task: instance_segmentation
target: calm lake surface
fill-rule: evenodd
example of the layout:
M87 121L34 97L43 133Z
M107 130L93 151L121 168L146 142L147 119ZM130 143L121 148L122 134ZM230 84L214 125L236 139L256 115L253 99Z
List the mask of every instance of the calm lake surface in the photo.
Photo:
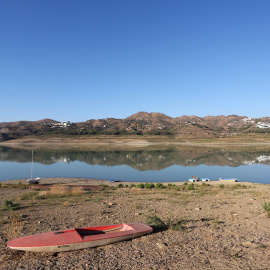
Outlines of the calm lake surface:
M161 148L133 148L117 150L99 147L92 149L86 148L62 149L34 149L33 177L39 177L43 178L54 177L71 177L88 178L109 180L153 182L188 181L186 180L194 175L201 177L206 177L216 181L219 178L229 178L236 177L239 181L243 181L270 184L270 147L262 147L258 148L250 147L217 148L213 147L179 147ZM25 149L13 148L0 146L0 181L18 179L28 179L31 175L32 153L33 148Z

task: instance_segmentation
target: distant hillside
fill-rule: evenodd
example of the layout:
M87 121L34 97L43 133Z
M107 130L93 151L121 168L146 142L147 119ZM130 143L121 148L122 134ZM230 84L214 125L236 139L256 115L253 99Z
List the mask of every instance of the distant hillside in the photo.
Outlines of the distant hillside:
M216 138L224 136L239 135L249 133L270 133L270 117L256 118L249 118L245 116L230 115L228 116L208 116L204 117L192 116L182 116L173 118L161 113L155 113L139 112L123 119L108 118L106 119L91 119L84 122L73 123L69 122L61 122L50 119L45 119L37 121L0 122L0 141L11 140L31 135L53 135L57 134L76 135L129 135L163 135L179 137L206 138Z

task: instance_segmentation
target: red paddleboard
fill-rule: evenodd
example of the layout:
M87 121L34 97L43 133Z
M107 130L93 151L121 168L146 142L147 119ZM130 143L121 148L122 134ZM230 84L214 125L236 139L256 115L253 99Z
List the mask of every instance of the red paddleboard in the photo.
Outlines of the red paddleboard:
M102 226L85 228L77 228L59 231L55 231L32 235L14 239L8 242L7 246L13 249L26 251L47 252L59 252L75 250L92 247L96 247L113 243L138 237L151 232L152 228L147 225L139 223L131 223L127 224L123 224Z

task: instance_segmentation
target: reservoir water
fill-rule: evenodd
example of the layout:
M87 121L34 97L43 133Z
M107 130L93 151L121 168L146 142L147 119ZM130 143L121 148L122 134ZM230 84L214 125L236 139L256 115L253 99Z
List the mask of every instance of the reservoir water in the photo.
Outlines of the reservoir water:
M43 149L4 147L0 145L0 181L7 180L26 179L30 178L32 157L32 149L34 152L33 177L39 177L43 178L54 177L69 177L88 178L110 180L145 182L161 182L184 181L193 176L206 177L216 181L219 178L238 178L239 181L243 181L270 184L270 147L235 147L231 148L225 147L194 147L190 146L166 147L150 147L111 149L107 147L83 148L41 148Z

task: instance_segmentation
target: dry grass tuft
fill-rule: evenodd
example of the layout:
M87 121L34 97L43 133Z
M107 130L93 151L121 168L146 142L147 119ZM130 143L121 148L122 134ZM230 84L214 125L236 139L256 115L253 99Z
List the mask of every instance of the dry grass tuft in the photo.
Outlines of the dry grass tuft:
M84 193L84 191L82 187L75 187L71 189L71 194L74 195L80 195Z
M70 193L70 189L69 191L68 187L60 185L54 185L50 188L49 195L66 195Z
M268 218L270 218L270 202L269 201L267 202L265 201L262 206L262 207L265 211L267 215Z
M69 188L69 187L61 185L53 185L50 189L48 193L48 195L59 195L63 196L74 195L80 195L84 193L84 189L83 188L78 186L78 187Z
M20 236L25 222L21 220L22 219L15 216L13 216L10 218L10 222L5 225L3 229L3 232L7 239L10 240L16 238L17 238Z
M65 201L64 203L63 201L63 206L66 207L70 206L70 202L69 201Z
M40 196L44 196L48 195L49 191L46 191L42 190L44 191L39 191L38 195Z

